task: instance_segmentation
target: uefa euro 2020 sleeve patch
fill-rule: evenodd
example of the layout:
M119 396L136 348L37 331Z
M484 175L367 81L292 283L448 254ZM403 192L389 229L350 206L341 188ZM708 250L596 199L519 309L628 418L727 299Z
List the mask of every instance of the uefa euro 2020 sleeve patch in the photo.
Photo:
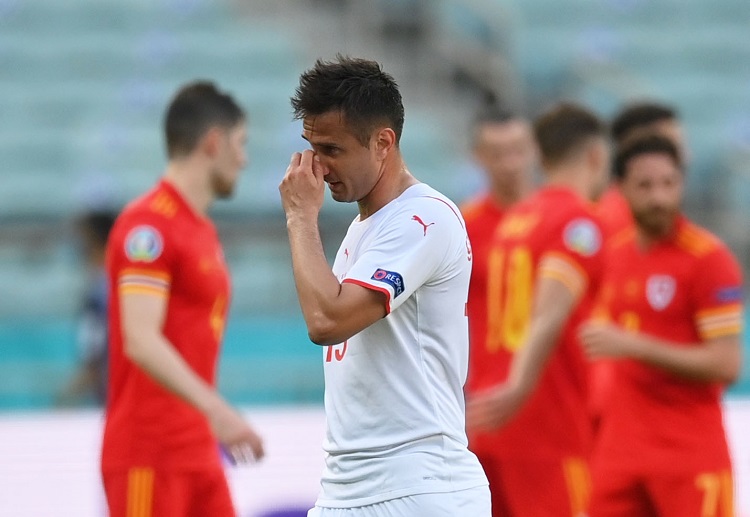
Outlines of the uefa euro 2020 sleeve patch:
M398 297L404 290L404 283L401 274L378 268L371 277L372 280L385 283L392 287L394 291L394 298Z
M585 257L591 256L598 252L601 246L602 238L600 230L592 220L585 218L579 218L573 220L566 225L563 234L563 239L566 247L572 251L577 253Z
M143 262L150 263L157 259L161 254L163 250L163 240L159 231L152 226L142 225L134 228L129 232L125 240L125 252L127 257L134 262Z

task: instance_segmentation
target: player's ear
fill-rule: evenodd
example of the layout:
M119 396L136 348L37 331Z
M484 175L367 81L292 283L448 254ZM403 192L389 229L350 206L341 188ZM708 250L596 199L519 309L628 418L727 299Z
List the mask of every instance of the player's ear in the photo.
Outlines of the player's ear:
M378 130L376 133L374 138L375 142L375 149L378 159L383 160L394 147L396 144L396 135L392 128L385 127Z
M600 140L596 140L589 146L587 156L589 163L590 169L597 172L609 169L609 149L606 143Z
M221 144L222 132L219 127L214 126L208 129L200 139L198 145L199 150L211 157L215 157L219 152Z

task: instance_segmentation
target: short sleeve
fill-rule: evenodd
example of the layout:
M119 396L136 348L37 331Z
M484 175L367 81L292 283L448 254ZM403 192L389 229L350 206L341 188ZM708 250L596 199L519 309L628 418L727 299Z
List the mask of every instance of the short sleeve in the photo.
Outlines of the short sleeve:
M169 238L168 229L162 220L146 215L141 216L131 216L124 220L113 236L113 241L109 243L111 258L111 273L115 282L118 295L129 294L145 294L159 296L167 296L172 280L174 246Z
M601 274L603 261L603 234L599 221L588 215L579 215L569 219L556 231L540 259L539 268L539 276L553 278L563 283L577 297L581 295L592 281Z
M459 260L459 256L463 253L463 260L468 261L466 232L461 218L453 207L439 199L419 198L399 209L380 225L373 239L349 270L343 281L353 283L382 292L387 296L387 311L392 312L421 286L445 274L450 274L452 265Z
M722 246L701 260L694 288L693 297L695 305L694 319L701 338L705 340L740 334L742 330L743 300L743 289L741 269L736 259L726 247Z

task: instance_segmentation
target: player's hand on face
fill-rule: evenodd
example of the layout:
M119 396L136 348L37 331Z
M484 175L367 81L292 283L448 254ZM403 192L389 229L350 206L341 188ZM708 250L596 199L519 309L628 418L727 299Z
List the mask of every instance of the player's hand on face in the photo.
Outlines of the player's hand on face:
M287 215L297 214L309 217L316 217L323 203L325 188L325 169L312 150L306 150L301 153L293 153L284 177L279 187L283 207Z
M213 432L225 450L236 463L248 463L260 460L264 455L264 451L262 439L238 412L226 404L220 404L213 408L208 418Z
M479 393L468 399L466 413L466 427L469 432L482 431L488 431L503 426L513 417L520 408L523 402L523 394L511 384L505 384L498 387Z
M628 342L628 334L617 327L607 323L595 322L589 322L582 325L579 330L579 339L587 356L592 359L625 357L631 355L631 348Z

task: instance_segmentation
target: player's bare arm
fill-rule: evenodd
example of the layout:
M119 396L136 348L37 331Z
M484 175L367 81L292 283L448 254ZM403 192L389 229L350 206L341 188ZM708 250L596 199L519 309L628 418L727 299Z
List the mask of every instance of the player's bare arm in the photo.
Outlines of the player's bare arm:
M549 357L554 349L561 331L578 300L578 295L562 282L554 278L542 277L538 281L534 307L527 340L521 347L512 364L508 380L505 384L470 399L467 405L467 428L474 430L488 430L502 426L514 416L534 389Z
M739 375L741 362L741 341L739 335L723 336L687 346L658 339L642 333L628 332L616 325L597 322L590 322L581 327L580 339L590 359L606 358L628 358L635 359L666 370L674 374L696 381L731 383L735 381Z
M357 285L339 282L332 272L325 256L318 226L318 216L323 203L325 184L325 172L310 149L300 153L294 153L279 188L287 220L287 227L290 243L293 271L300 304L311 341L321 345L329 345L341 343L386 315L386 300L384 294Z
M161 331L166 313L167 298L146 294L123 294L120 299L122 315L125 355L160 384L205 414L217 438L228 450L237 461L244 461L261 458L264 454L262 440L258 435L235 410L231 408L215 390L195 373L163 335Z

